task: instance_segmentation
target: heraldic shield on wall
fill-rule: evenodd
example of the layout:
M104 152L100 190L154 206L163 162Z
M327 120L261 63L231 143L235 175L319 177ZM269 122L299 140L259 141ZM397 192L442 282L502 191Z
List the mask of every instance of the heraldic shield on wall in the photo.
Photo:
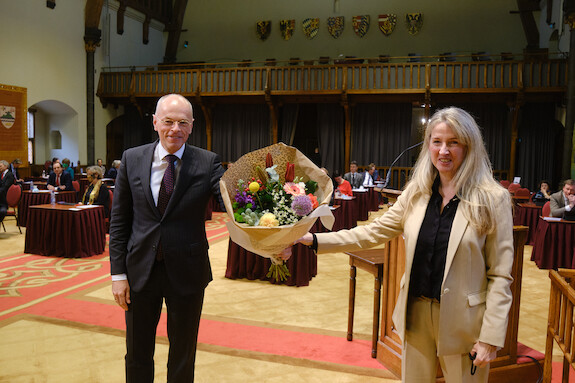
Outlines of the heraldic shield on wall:
M368 31L370 23L370 16L368 15L361 15L357 16L353 16L352 21L353 19L353 28L355 33L361 38L365 36Z
M293 19L289 20L280 20L280 28L281 34L283 39L287 41L288 40L292 37L295 29L295 21L296 20Z
M16 113L16 107L12 106L0 106L0 121L3 127L7 129L9 129L14 125Z
M397 21L397 16L394 14L383 14L379 15L379 28L382 33L386 36L389 36L394 31Z
M319 30L319 18L307 18L303 20L302 26L304 34L308 39L313 39L317 34Z
M421 29L423 24L423 17L422 13L407 13L405 19L406 26L408 30L409 33L413 35L417 34Z
M339 16L337 17L329 17L327 21L327 26L329 34L334 38L339 38L343 32L344 28L344 18L343 16Z
M265 41L269 36L271 32L271 21L258 21L256 24L256 31L257 35L260 40Z

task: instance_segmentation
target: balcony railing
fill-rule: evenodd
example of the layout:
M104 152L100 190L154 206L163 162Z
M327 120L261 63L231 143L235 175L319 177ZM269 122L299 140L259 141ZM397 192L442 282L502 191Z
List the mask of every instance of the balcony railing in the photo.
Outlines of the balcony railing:
M158 96L168 93L207 96L256 95L271 94L282 95L314 93L321 94L371 94L436 92L441 93L482 92L554 92L565 91L568 79L567 62L564 58L532 61L469 61L465 62L387 63L312 65L206 67L202 66L183 68L172 66L125 70L109 68L101 73L97 94L101 97L110 98L137 96Z

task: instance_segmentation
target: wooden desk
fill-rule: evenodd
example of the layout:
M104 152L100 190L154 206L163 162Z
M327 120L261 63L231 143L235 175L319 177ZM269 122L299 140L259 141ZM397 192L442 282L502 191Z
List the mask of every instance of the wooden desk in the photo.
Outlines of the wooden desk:
M384 249L372 249L368 250L363 250L352 252L345 252L349 255L350 271L349 299L348 316L348 322L347 341L353 341L353 331L355 300L356 276L356 269L357 267L368 272L374 276L374 297L372 335L372 349L371 354L372 358L376 358L377 354L377 344L379 329L379 317L380 309L383 268L387 256L384 252Z
M369 190L354 190L353 193L356 203L355 209L357 210L357 216L358 221L364 221L368 220L369 216Z
M71 258L87 257L103 253L105 248L106 238L104 210L104 206L92 205L90 207L78 208L74 205L55 204L57 205L44 204L30 207L28 216L29 218L25 241L25 253Z
M356 197L351 197L351 199L347 199L335 198L333 203L340 206L342 220L340 222L336 222L338 229L350 229L356 227L358 219L358 215L355 202L354 202Z

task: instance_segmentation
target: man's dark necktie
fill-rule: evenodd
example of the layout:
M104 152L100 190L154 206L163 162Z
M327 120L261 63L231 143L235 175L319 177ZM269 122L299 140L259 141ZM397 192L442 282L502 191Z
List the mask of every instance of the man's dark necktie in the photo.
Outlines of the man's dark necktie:
M168 204L169 200L174 188L175 176L175 161L177 160L177 156L170 154L165 157L168 162L168 166L165 171L161 184L158 197L158 201L157 206L161 214L163 215Z
M168 162L168 166L165 171L161 184L158 197L158 201L157 206L159 211L163 215L165 211L174 188L175 178L175 161L177 160L177 156L169 154L165 158ZM164 256L162 248L161 243L160 243L157 250L156 259L159 261L163 260Z

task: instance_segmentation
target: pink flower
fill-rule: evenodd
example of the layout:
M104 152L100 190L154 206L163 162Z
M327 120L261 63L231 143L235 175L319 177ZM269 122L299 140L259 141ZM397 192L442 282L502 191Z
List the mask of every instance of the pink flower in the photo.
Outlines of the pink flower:
M285 192L294 196L305 195L305 189L302 189L298 184L291 182L287 182L284 186L284 190Z

